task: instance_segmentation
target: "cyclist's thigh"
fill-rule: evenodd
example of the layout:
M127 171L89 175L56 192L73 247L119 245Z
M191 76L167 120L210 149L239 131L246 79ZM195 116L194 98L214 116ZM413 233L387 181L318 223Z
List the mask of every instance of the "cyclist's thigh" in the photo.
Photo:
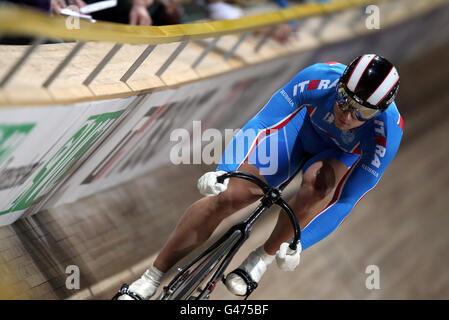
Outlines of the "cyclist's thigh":
M311 186L316 199L315 200L323 199L330 200L332 193L331 191L336 188L351 166L356 162L359 156L355 154L348 153L335 149L329 149L315 155L307 161L303 169L303 174L302 187Z
M240 209L245 207L249 205L257 200L263 196L263 192L258 186L253 183L243 179L237 178L231 178L228 185L227 189L223 192L219 194L217 198L219 202L219 205L226 207L228 210L224 210L228 214ZM244 163L239 167L239 171L241 171L255 175L261 179L266 182L266 180L263 175L261 175L258 168L252 164L248 163ZM228 212L231 210L232 212Z
M295 173L304 155L304 150L300 139L298 139L304 118L305 113L298 113L295 117L278 127L277 130L270 130L260 139L257 142L254 149L248 157L248 162L254 164L259 170L261 175L263 175L270 186L278 186Z
M328 165L332 167L336 175L336 181L338 182L343 176L350 167L356 162L360 155L348 153L337 149L327 149L311 157L305 164L303 168L303 173L304 175L313 168L313 171L319 170L324 161ZM321 163L321 165L318 164Z

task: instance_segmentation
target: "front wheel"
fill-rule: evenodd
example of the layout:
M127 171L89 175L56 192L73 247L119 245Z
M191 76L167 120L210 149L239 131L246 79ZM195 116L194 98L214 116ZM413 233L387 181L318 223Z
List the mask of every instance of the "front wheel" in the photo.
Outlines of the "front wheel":
M241 230L236 230L225 242L203 259L203 261L189 273L188 270L185 276L181 275L180 281L175 282L172 287L164 288L164 292L159 298L163 300L178 300L199 299L203 299L208 297L204 290L199 290L203 292L197 297L192 296L195 292L205 281L215 268L226 256L238 241L242 234ZM210 293L214 288L204 288Z

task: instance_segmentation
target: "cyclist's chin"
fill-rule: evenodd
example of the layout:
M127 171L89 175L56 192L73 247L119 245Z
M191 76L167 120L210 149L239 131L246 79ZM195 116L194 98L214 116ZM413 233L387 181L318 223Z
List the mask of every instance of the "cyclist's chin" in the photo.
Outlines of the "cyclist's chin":
M339 116L335 116L335 118L334 122L336 127L341 130L349 130L353 128L354 126L349 123L344 122L337 117Z

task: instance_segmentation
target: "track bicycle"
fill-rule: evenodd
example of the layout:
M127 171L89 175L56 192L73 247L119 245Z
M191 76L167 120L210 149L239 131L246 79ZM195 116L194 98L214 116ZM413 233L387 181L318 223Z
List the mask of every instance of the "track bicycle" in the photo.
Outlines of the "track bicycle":
M236 171L228 172L218 177L217 182L221 183L228 178L240 178L252 182L261 188L264 194L258 206L244 221L233 226L221 237L204 251L182 268L178 268L178 272L166 287L165 285L162 291L156 300L200 300L209 299L215 287L220 280L225 281L225 270L238 250L248 238L254 224L266 210L275 204L282 208L288 216L294 230L294 237L289 247L295 251L300 240L301 233L299 224L293 211L281 196L282 192L285 188L301 170L308 158L304 157L297 171L287 180L278 187L271 187L259 178L253 175L244 172ZM243 277L248 286L245 298L245 301L256 288L257 284L244 271L240 269L233 270ZM129 291L129 286L125 283L113 298L114 301L121 295L126 294L137 300L141 300L141 298Z

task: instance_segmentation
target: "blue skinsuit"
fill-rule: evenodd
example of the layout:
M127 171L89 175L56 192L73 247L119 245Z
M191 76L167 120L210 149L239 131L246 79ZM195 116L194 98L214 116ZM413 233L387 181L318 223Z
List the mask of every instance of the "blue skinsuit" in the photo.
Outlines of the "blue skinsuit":
M349 169L338 185L331 201L307 226L302 226L301 241L302 248L305 249L323 239L338 227L361 198L378 183L382 174L397 152L402 136L403 121L394 102L386 111L377 115L359 127L352 130L340 130L335 126L333 108L336 96L336 85L346 66L336 62L315 64L301 71L289 82L274 94L269 101L234 137L225 150L217 170L230 171L237 170L245 161L258 167L271 186L278 186L296 171L305 152L314 154L304 167L304 173L312 163L327 158L332 158L342 161Z

